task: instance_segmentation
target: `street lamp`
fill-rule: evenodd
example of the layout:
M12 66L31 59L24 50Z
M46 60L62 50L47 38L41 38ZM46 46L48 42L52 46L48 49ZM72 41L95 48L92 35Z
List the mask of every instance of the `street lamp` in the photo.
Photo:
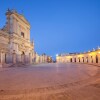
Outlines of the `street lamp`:
M58 55L59 54L56 54L56 58Z

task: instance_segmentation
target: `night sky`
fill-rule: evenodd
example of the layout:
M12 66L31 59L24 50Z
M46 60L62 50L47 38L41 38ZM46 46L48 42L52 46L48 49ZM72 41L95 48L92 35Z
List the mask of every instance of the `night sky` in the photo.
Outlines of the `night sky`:
M19 13L23 14L28 21L30 22L31 26L31 39L34 39L35 47L35 51L39 54L45 53L54 57L57 54L61 53L78 52L82 52L86 51L91 50L94 48L95 48L100 45L100 0L0 0L0 28L1 28L5 25L6 19L5 13L8 8L12 9L16 9Z

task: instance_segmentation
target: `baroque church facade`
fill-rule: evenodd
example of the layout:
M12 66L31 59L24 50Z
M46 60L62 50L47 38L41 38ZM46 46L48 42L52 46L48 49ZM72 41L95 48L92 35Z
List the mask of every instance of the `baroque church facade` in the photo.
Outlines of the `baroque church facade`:
M23 63L32 63L32 59L34 58L34 43L30 41L30 25L28 21L27 21L23 15L19 14L14 10L10 10L8 9L6 13L6 18L7 20L5 26L1 29L0 30L0 64L1 68L4 64L6 64L10 65L8 64Z

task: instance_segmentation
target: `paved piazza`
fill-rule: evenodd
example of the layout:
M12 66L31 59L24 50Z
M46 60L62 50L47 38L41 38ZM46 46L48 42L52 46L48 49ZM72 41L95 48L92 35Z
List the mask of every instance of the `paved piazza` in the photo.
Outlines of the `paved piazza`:
M100 67L91 65L83 64L77 64L71 63L66 64L58 63L60 64L53 63L55 64L46 64L34 65L18 67L2 68L0 68L0 100L100 100Z

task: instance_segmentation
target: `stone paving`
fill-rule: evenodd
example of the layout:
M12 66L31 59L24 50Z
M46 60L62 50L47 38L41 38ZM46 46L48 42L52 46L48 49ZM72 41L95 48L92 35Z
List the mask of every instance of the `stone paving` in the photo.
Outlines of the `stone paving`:
M0 68L0 100L100 100L100 67L95 66L91 65L83 64L73 64L69 63L67 64L57 63L59 64L53 63L55 64L46 64L34 65L30 65L23 67L18 67L4 68Z

